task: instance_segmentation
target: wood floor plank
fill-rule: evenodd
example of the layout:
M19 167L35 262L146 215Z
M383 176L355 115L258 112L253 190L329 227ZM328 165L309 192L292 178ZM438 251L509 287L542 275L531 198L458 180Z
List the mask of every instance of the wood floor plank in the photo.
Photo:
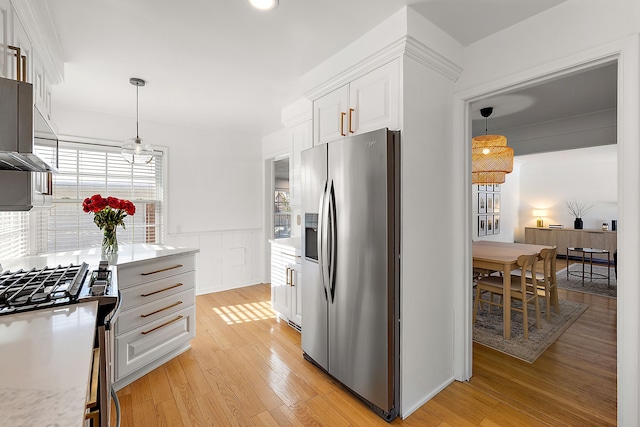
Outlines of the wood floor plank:
M197 297L197 337L193 340L191 349L119 391L123 415L122 426L278 426L323 425L340 427L389 425L349 392L318 368L302 357L300 333L278 318L268 306L270 288L267 283ZM560 289L559 297L589 305L588 310L532 364L527 363L478 344L473 344L473 376L468 383L454 382L404 420L396 419L390 425L425 426L615 426L617 421L617 379L616 374L617 328L616 299Z

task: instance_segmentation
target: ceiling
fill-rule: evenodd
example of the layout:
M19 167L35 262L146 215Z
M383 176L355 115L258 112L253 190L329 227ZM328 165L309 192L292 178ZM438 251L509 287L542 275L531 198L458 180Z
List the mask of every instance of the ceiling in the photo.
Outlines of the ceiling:
M506 131L534 124L541 123L608 110L615 109L617 101L617 63L608 63L520 89L516 91L475 102L471 107L471 114L473 126L473 135L485 134L485 120L480 113L480 109L484 107L494 107L493 112L487 121L488 131Z
M45 0L64 56L65 68L64 82L53 89L54 119L56 108L64 107L135 118L135 87L129 84L129 77L145 78L147 85L139 89L139 107L140 121L164 122L216 130L231 130L257 136L265 135L281 128L280 109L300 98L300 76L313 68L406 5L414 8L461 43L467 45L560 3L565 0L324 0L318 1L280 0L279 8L270 12L260 12L251 8L246 0L184 0L180 2L165 0L114 0L98 2L80 2L76 0ZM30 0L41 8L43 3L38 0Z

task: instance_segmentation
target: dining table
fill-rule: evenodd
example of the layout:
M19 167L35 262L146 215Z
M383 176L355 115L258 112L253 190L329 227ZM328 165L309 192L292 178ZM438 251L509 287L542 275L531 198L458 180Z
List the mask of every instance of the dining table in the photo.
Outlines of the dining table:
M521 255L538 255L542 249L549 248L553 248L553 246L539 245L492 241L473 241L472 245L473 267L494 271L498 271L502 273L504 291L503 314L503 337L507 340L511 339L511 324L510 320L511 314L511 271L518 269L517 259Z

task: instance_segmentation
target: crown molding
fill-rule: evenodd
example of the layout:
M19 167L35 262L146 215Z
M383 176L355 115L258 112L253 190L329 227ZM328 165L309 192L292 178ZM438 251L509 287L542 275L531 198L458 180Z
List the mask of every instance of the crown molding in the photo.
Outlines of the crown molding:
M312 104L307 98L302 98L297 101L281 109L281 123L286 127L291 127L312 119Z
M309 90L303 95L312 101L366 74L379 67L396 59L405 57L410 58L423 65L437 72L453 82L457 81L463 70L462 67L451 61L415 38L410 36L404 36L383 47L371 55L347 68L343 71Z
M405 43L405 50L404 54L408 57L413 59L425 66L441 74L450 80L456 82L460 76L463 70L463 68L435 51L425 44L412 36L407 36Z

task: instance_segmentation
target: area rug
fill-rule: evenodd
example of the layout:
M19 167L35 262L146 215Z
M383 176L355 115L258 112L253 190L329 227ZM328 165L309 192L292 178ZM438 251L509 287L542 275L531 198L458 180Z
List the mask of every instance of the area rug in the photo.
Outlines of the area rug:
M540 299L541 328L537 329L535 325L535 312L532 306L528 311L529 339L524 339L523 330L522 313L511 311L511 339L506 341L503 337L503 329L502 308L493 307L490 314L487 308L488 304L482 304L478 311L473 331L473 341L530 363L535 361L588 307L587 305L567 300L560 300L560 314L556 313L554 308L551 309L551 322L547 322L544 300ZM518 302L514 301L513 305L519 307Z
M587 275L583 285L581 276L582 272L582 268L581 264L571 264L570 269L571 274L567 280L566 268L558 271L556 275L559 288L575 291L617 298L617 283L613 266L610 269L610 284L608 288L606 278L607 270L606 266L593 266L593 272L599 276L590 281ZM589 266L585 264L585 272L589 272Z

